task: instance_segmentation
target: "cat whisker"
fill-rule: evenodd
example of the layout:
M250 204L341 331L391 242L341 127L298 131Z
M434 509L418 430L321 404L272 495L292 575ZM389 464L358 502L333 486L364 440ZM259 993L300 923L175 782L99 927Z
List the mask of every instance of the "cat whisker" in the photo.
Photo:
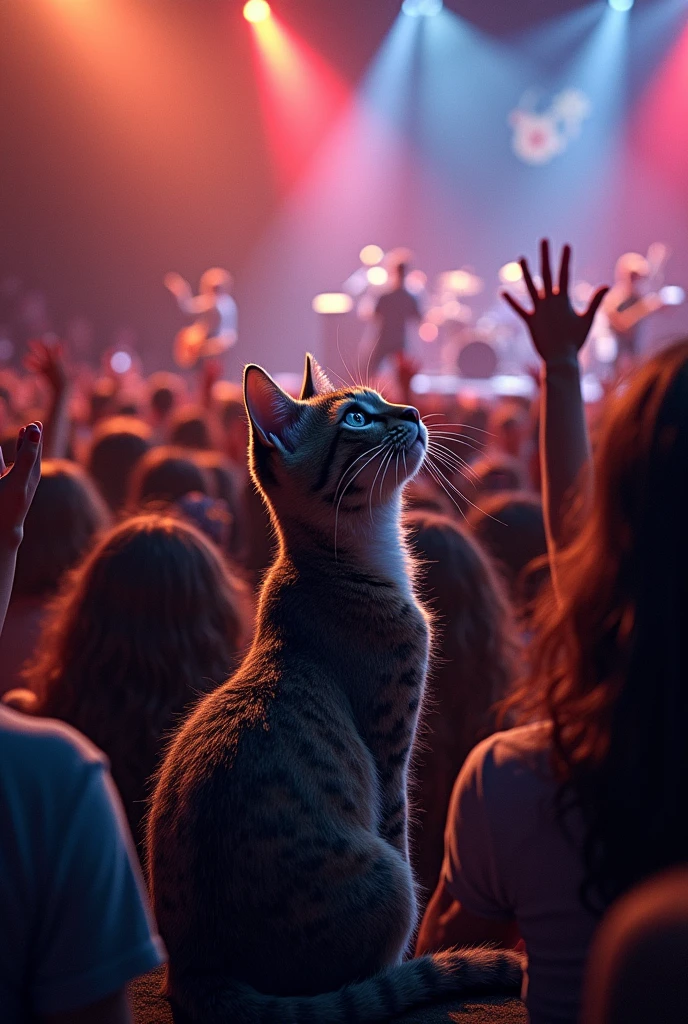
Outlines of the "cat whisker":
M441 427L445 428L452 427L456 427L475 432L484 434L490 437L495 437L494 433L482 428L480 428L471 424L461 423L447 423L445 422L440 424L431 424L431 427ZM430 416L437 415L445 415L443 414L429 414ZM423 417L424 420L429 417Z
M333 500L337 500L339 489L342 485L346 476L360 460L373 453L382 450L384 446L384 442L367 450L356 458L343 472L336 489Z
M386 458L385 466L379 489L380 503L383 499L383 491L384 483L389 467L394 456L394 450L390 450Z
M464 435L459 434L452 432L447 432L435 430L431 427L427 429L429 438L440 438L443 440L450 440L470 448L479 454L484 453L482 448L473 443L473 440Z
M369 512L371 524L373 522L372 503L373 495L375 484L385 462L386 455L383 455L378 468L375 476L369 490Z
M337 546L338 532L339 512L341 503L348 489L354 482L357 477L374 459L380 455L385 446L379 445L374 449L370 449L361 456L356 461L365 456L373 452L370 458L359 468L351 479L347 483L340 495L335 510L335 528L334 545L335 561L337 558Z
M428 459L426 462L425 467L428 473L431 477L445 492L451 501L457 509L463 518L467 521L463 510L456 499L447 488L436 466ZM456 492L462 497L461 492Z
M463 475L465 467L459 465L451 460L441 452L433 451L431 453L436 463L441 463L442 465L452 476L456 474Z
M439 475L456 493L459 497L473 508L480 512L501 525L505 525L502 521L487 513L472 501L462 492L447 478L438 465L429 460L428 463ZM465 514L461 512L465 519Z
M337 351L345 370L349 376L353 385L356 386L356 382L354 376L342 354L340 346L340 339L339 337L341 324L337 323L336 343ZM346 388L348 386L348 382L343 379L341 375L337 374Z
M450 464L459 471L466 474L470 477L477 479L477 475L470 463L463 459L456 453L444 445L431 439L428 445L428 451L435 453L438 457L442 456L445 462Z

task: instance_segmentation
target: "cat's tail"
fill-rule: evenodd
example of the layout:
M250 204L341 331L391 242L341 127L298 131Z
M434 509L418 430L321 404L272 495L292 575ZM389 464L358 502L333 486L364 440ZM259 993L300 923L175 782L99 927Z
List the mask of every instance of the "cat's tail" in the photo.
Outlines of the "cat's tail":
M174 991L172 1001L182 1012L179 1019L200 1024L331 1024L368 1024L391 1020L409 1010L427 1004L441 1001L443 997L493 994L497 997L520 992L523 970L523 956L514 952L479 946L474 949L448 950L420 957L386 969L367 979L347 985L334 992L302 997L265 995L240 982L229 982L215 989L210 978L185 979L184 992Z

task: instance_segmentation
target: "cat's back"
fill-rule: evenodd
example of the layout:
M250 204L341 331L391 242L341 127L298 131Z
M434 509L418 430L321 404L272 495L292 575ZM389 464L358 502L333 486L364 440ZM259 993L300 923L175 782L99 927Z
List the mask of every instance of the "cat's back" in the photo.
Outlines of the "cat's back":
M346 699L337 685L312 659L258 650L223 686L203 699L172 741L159 772L149 823L149 845L154 856L187 864L190 873L218 847L239 872L250 871L261 839L286 838L298 828L310 830L329 827L325 819L339 808L370 807L374 767L370 754L358 734ZM253 860L244 864L244 854Z

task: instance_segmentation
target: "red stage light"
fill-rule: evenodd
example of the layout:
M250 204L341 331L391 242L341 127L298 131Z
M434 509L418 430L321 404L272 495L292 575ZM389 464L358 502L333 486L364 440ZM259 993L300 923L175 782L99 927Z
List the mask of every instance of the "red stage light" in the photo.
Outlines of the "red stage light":
M258 23L267 20L271 15L271 9L267 0L247 0L244 6L243 11L244 17L251 23Z

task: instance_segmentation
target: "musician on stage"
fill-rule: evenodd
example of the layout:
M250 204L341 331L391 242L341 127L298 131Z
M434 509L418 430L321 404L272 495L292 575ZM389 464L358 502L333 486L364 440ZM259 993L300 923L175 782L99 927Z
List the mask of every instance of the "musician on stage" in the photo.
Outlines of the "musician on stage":
M233 278L227 271L221 268L213 268L206 271L200 279L198 296L194 296L190 284L180 275L173 272L166 275L164 281L166 287L175 297L180 308L183 312L196 318L193 323L179 332L175 340L174 358L181 368L200 366L209 361L216 362L220 368L220 377L229 380L228 355L238 338L238 315L237 306L232 294Z
M662 272L669 255L667 248L661 243L655 243L649 248L647 257L632 252L624 254L617 262L614 286L605 298L602 309L616 338L618 349L618 361L622 364L632 361L646 352L648 346L643 343L643 325L648 317L666 305L660 289Z
M418 324L422 317L417 299L405 288L406 266L405 262L398 262L392 269L390 275L391 289L383 293L377 301L374 313L374 326L376 333L376 338L370 358L369 368L371 375L375 373L384 359L391 356L398 359L403 356L406 346L406 332L409 321Z

